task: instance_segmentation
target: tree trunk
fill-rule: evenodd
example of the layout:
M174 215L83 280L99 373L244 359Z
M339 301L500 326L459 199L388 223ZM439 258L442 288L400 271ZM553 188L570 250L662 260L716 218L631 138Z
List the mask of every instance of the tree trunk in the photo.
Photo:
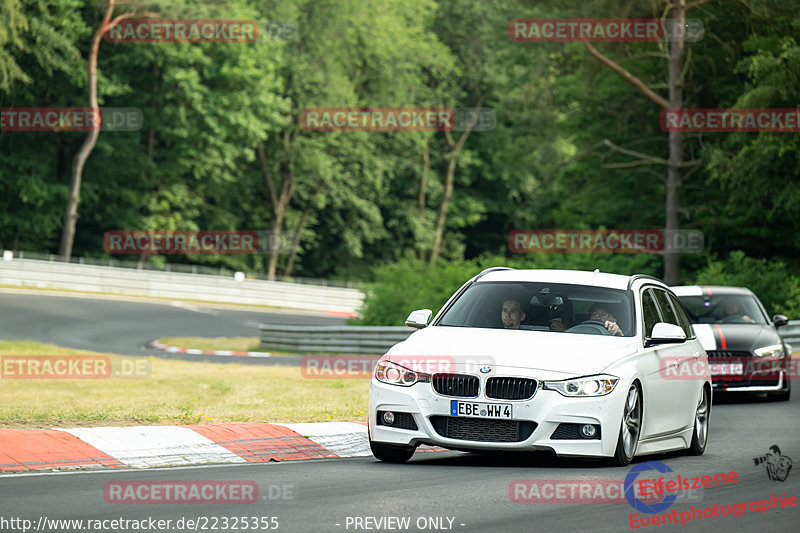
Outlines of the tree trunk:
M666 185L666 214L665 229L668 236L678 232L680 225L679 215L680 207L680 195L682 183L682 172L683 156L682 135L681 131L669 131L669 161ZM669 67L669 109L677 109L682 107L682 83L681 76L684 45L683 33L681 30L677 39L671 40ZM680 266L680 252L675 250L667 249L664 255L664 281L669 285L675 285L679 284ZM682 30L685 26L684 0L673 0L675 24Z
M99 134L99 110L97 100L97 60L100 42L110 20L114 9L114 0L109 0L105 15L99 28L95 31L91 42L88 63L88 74L89 108L93 111L97 110L98 127L90 130L82 145L74 157L71 168L71 180L69 194L64 218L59 255L63 261L69 261L71 257L75 234L76 223L78 215L78 207L80 199L80 191L83 169L87 160L96 144Z
M619 65L599 52L588 42L583 44L589 53L639 89L654 102L663 108L678 109L683 105L682 83L683 55L685 47L685 19L687 8L685 0L672 0L672 11L673 28L666 27L669 43L668 87L669 93L668 99L663 98L652 90L643 82ZM668 137L669 157L666 163L667 169L665 208L665 237L673 237L680 228L680 218L682 171L684 167L699 163L701 161L683 162L682 134L678 131L670 131ZM672 242L665 242L666 248L663 255L664 281L670 285L678 284L680 275L680 251L671 249ZM619 152L638 157L641 163L648 164L652 163L663 164L660 160L647 155L615 147L607 139L604 143ZM689 5L689 9L699 6L711 0L699 0Z
M158 13L146 12L130 12L119 16L111 22L111 17L115 8L115 0L109 0L101 25L93 34L88 61L88 74L89 108L97 113L97 129L91 130L73 159L71 170L71 178L70 189L65 213L59 254L62 260L67 261L71 258L76 226L83 168L97 142L99 135L100 118L97 100L97 62L100 42L104 33L111 26L124 19L136 17L156 17Z
M420 181L420 188L418 201L419 209L419 216L421 221L425 221L426 211L426 194L427 182L430 166L430 158L429 147L431 137L427 135L423 148L423 166ZM423 245L419 250L419 259L424 262L425 259L425 248Z
M289 258L288 258L284 274L290 277L298 252L301 238L301 234L305 226L308 217L313 207L317 197L324 187L324 182L320 181L316 188L314 193L303 212L296 228L293 239Z
M147 152L147 160L152 166L155 146L155 129L151 126L148 131ZM149 259L150 253L142 253L139 258L137 266L138 269L142 269ZM153 109L157 108L158 81L154 85L154 91L152 103ZM153 68L153 72L154 80L158 80L159 73L158 67L154 63ZM155 191L158 191L158 187L155 187Z
M445 187L444 196L438 212L434 236L434 243L430 258L431 263L437 260L441 253L444 228L449 207L449 203L452 196L454 185L454 176L457 163L462 148L477 120L478 114L474 112L470 117L465 129L456 143L448 130L443 131L451 150L445 182ZM483 96L480 96L475 108L480 108L483 102Z
M430 262L434 262L440 255L442 246L443 232L450 201L453 191L454 178L455 170L460 149L458 150L453 150L449 159L446 177L444 194L443 199L438 212L435 229L433 250L430 257Z
M285 213L292 196L294 187L293 173L290 169L286 169L287 173L283 180L282 189L278 201L274 206L274 211L275 219L270 234L270 239L269 243L270 247L267 272L267 280L274 280L276 274L281 232Z
M294 192L294 176L290 161L286 162L279 171L279 175L283 173L280 184L281 190L279 195L277 189L263 145L263 142L259 141L257 151L273 207L274 219L268 242L269 248L267 264L267 280L274 280L276 272L279 247L279 240L285 212ZM288 159L291 149L291 143L290 134L288 130L283 137Z

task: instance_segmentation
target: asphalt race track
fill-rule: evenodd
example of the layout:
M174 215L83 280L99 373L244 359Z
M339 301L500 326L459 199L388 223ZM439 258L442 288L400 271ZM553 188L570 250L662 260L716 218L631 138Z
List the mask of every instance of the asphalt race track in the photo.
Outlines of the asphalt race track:
M573 480L624 479L631 468L601 467L589 462L552 459L549 455L482 455L453 452L418 452L408 465L381 464L370 457L361 458L142 470L6 475L0 477L0 517L23 517L37 522L42 516L52 519L167 519L176 520L203 517L278 517L278 531L303 532L366 531L366 527L355 528L355 517L410 517L409 528L381 530L490 532L577 531L631 531L629 515L637 513L629 503L515 503L509 499L509 484L516 480L545 479ZM766 453L776 443L785 456L800 460L797 399L777 403L736 399L714 405L710 441L706 454L700 457L652 456L686 478L736 471L737 483L694 491L690 501L678 499L667 512L728 505L772 498L772 494L800 496L800 473L796 467L784 482L770 481L763 466L755 466L753 459ZM249 504L106 504L103 491L105 483L134 480L251 481L259 486L259 502ZM749 510L740 516L704 518L681 525L651 525L643 530L796 532L800 509L792 507L764 512ZM361 522L361 526L376 526L375 522ZM440 527L429 517L439 517Z
M164 357L197 360L204 358L222 362L231 361L231 357L185 356L153 350L142 350L141 345L158 338L191 336L208 337L259 337L258 323L282 324L344 325L344 319L314 313L249 310L206 306L166 301L162 302L107 298L99 299L62 295L27 293L0 290L0 339L13 340L32 340L71 348L126 355L155 355ZM269 363L269 358L252 358L247 362ZM245 358L234 358L240 363Z
M7 474L0 475L0 532L23 531L15 518L32 520L35 526L41 519L172 520L170 527L150 531L245 531L241 523L231 528L233 518L277 517L278 531L299 532L390 531L537 532L586 531L631 531L631 514L638 518L654 516L634 509L628 502L512 502L514 480L557 480L574 483L607 480L621 484L632 468L606 468L593 462L553 458L548 454L485 455L454 452L423 452L404 465L383 464L370 457L171 468ZM652 525L637 529L648 531L798 531L800 506L762 511L748 507L751 501L771 500L773 495L800 498L800 466L790 470L784 481L770 481L764 466L754 462L776 444L784 456L800 462L800 414L797 388L791 402L773 402L750 397L716 398L712 412L710 440L705 456L687 457L677 454L651 456L685 478L737 472L736 483L681 493L677 501L658 516L668 513L748 503L745 514L704 518L681 525ZM140 344L161 336L254 336L258 322L338 324L343 321L332 317L224 309L178 307L165 303L102 300L46 295L1 293L0 298L0 338L37 340L75 348L141 355ZM107 503L104 493L106 483L124 481L253 481L259 488L258 502L241 504ZM78 530L44 523L38 532ZM91 531L147 531L110 527ZM408 518L408 528L398 522L388 517ZM195 527L187 527L184 520L196 520ZM229 517L228 528L223 528L222 517Z

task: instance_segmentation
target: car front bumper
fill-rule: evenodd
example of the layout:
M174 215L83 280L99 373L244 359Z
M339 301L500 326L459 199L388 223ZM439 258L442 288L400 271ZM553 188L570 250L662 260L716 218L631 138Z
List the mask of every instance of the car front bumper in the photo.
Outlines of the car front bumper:
M435 391L430 383L418 383L410 387L404 387L382 383L373 378L371 382L369 409L369 431L371 440L385 444L412 446L426 444L461 450L533 451L540 450L551 450L561 456L584 456L609 457L614 454L629 383L620 380L612 392L601 397L566 397L555 391L543 389L541 383L532 398L525 400L510 400L486 398L481 387L481 394L474 398L444 396ZM499 442L481 439L489 435L496 437L499 432L508 435L510 423L504 420L482 418L452 417L451 400L492 404L512 404L512 422L519 422L518 440ZM560 424L590 424L600 426L600 438L552 438ZM389 411L393 413L408 413L412 416L417 429L402 429L378 423L377 412ZM458 427L458 431L449 432L445 429L448 423ZM449 433L457 433L458 438L452 438ZM535 426L529 435L530 426Z
M792 364L791 358L785 358L770 360L760 360L756 358L721 358L708 361L715 364L741 364L744 372L740 375L720 374L712 376L712 386L717 393L733 392L777 392L783 390L791 374L789 371Z

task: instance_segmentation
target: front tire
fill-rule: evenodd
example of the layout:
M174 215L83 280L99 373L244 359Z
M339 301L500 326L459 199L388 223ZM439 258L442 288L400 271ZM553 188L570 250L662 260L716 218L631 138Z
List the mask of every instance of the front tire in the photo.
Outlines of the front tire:
M629 389L624 409L615 453L611 460L611 464L618 466L626 466L630 464L635 454L638 443L642 425L642 411L641 395L639 389L636 384L632 384Z
M687 455L698 456L703 454L707 445L711 407L711 402L708 387L703 386L701 397L697 406L692 440L687 452Z
M373 456L379 460L384 462L395 463L406 463L414 454L417 447L411 446L407 446L387 445L375 442L370 439L370 446Z

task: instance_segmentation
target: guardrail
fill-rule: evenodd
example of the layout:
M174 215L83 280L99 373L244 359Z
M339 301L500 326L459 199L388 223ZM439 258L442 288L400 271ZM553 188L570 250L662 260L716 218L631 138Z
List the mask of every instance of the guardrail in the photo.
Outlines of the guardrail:
M324 311L353 315L361 307L364 296L358 289L318 286L282 282L218 276L142 270L14 258L10 260L0 260L0 284L21 287L68 290L86 292L202 301L207 302L273 306L284 308Z
M415 329L402 326L398 327L372 326L303 326L273 325L261 324L261 346L266 349L324 353L367 354L382 355L393 345L406 339Z
M795 351L800 351L800 319L795 321L789 321L788 325L778 328L778 332L785 342L791 345Z
M404 340L416 330L406 327L354 326L294 326L261 324L261 346L268 349L324 353L349 353L382 355L393 345ZM785 341L800 349L800 321L790 321L788 325L779 328L779 333Z
M57 255L44 253L20 251L14 252L3 249L3 256L4 260L24 259L98 266L103 266L160 272L203 274L215 276L230 277L235 276L235 271L222 266L216 267L201 265L177 263L157 263L153 261L138 261L122 260L114 258L98 258L78 256L72 256L69 261L64 261ZM361 288L362 282L348 280L334 280L319 278L309 278L298 276L286 276L276 275L271 281L282 281L295 284L303 284L352 288ZM247 274L248 279L268 280L262 272L261 274Z

